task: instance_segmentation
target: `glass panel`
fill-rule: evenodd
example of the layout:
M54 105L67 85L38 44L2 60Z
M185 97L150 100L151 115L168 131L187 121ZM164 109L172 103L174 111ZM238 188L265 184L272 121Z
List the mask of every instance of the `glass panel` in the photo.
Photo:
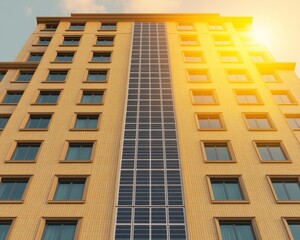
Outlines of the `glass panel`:
M8 220L3 220L1 221L0 222L0 240L5 240L7 239L7 235L9 231L12 221Z
M11 160L35 160L37 154L40 146L40 144L38 143L34 144L18 144L12 156Z
M1 116L0 119L0 129L6 128L5 127L9 119L9 117L7 116Z
M0 200L21 200L24 192L27 185L28 179L16 179L18 180L12 179L2 179L1 183L0 184Z
M261 158L263 160L272 160L272 158L268 150L268 147L266 146L258 146L258 150Z
M280 146L269 146L269 150L271 155L272 160L287 160L287 159L283 151Z
M82 144L84 145L78 144L70 144L70 146L69 146L66 158L66 160L90 160L92 148L92 144Z
M292 233L294 240L299 240L300 238L300 223L298 222L288 222L290 230Z
M77 222L78 221L63 222L47 221L46 224L42 240L74 240Z
M256 239L251 223L220 223L220 226L223 240L256 240Z
M58 184L54 200L82 200L83 193L85 184L85 179L80 180L76 180L60 179L58 183Z

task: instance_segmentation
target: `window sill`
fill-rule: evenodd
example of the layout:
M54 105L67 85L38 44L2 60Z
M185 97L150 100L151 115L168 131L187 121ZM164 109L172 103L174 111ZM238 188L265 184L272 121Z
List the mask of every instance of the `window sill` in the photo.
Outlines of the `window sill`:
M98 128L92 128L94 129L88 128L72 128L68 130L73 131L97 131L100 129Z
M30 163L36 163L36 160L5 160L5 163L15 163L17 164L22 163L20 164L25 163L27 163L25 164Z
M58 162L63 163L68 163L66 164L71 163L92 163L92 160L61 160Z
M118 30L116 29L99 29L96 31L102 31L107 32L111 31L114 32Z
M60 44L59 47L77 47L80 45L78 44Z
M112 62L110 61L90 61L87 63L98 63L99 64L100 63L105 64L109 64Z
M67 81L43 81L40 83L49 83L53 84L57 83L62 84L60 83L64 83Z
M34 47L48 47L50 45L48 44L49 45L36 44L31 45Z
M17 106L18 103L0 103L1 106Z
M85 200L48 200L48 204L84 204L85 202Z
M29 83L31 81L9 81L12 83Z
M59 104L55 103L31 103L31 105L36 106L55 106Z
M276 200L276 203L281 204L299 204L300 202L300 200Z
M48 131L48 127L47 129L43 128L29 128L31 129L27 128L20 128L19 131L40 131L41 132Z
M249 131L277 131L277 129L271 128L272 129L261 128L257 128L253 129L255 128L250 129L248 128Z
M68 63L72 63L72 61L52 61L49 63L55 64L56 63L61 64Z
M65 31L69 32L73 31L78 32L82 32L85 30L83 29L66 29Z
M209 128L205 129L201 128L198 128L198 131L224 131L228 130L224 128Z
M282 163L286 163L284 164L288 163L292 163L292 161L290 160L261 160L260 158L260 162L263 163L271 164Z
M93 47L112 47L115 45L113 44L101 45L99 44L94 44Z
M79 105L86 106L90 106L88 105L95 106L95 105L98 106L96 105L101 106L104 104L102 103L77 103L77 105L81 106Z
M223 163L228 164L233 163L237 163L237 161L235 160L204 160L205 163L218 163L225 164Z
M91 84L100 83L108 83L107 79L106 81L82 81L82 83L93 83Z
M214 204L250 204L250 201L248 200L212 200L211 203Z
M24 201L25 200L0 200L0 204L22 204Z

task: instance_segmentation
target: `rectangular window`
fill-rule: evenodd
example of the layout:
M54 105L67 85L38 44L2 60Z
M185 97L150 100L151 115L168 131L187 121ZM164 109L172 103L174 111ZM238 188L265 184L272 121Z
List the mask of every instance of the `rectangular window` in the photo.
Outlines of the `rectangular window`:
M228 36L215 36L213 37L214 41L214 44L217 46L228 46L232 45L232 41L230 37Z
M230 149L228 145L228 142L204 142L203 144L205 157L206 161L232 161L234 160L231 153Z
M77 129L97 129L98 127L98 125L99 115L77 115L77 116L74 128Z
M286 161L290 159L287 156L287 155L283 149L280 142L275 143L263 143L255 142L261 160L264 161Z
M179 29L177 30L184 31L190 31L195 30L194 25L189 23L178 23L177 28Z
M207 70L188 70L188 75L189 81L196 82L208 82L210 81Z
M43 53L30 53L30 55L28 59L28 62L38 62L42 59L43 55Z
M87 161L91 160L92 151L93 147L93 143L69 143L69 146L67 151L65 160L70 161Z
M100 29L102 31L115 31L117 28L117 23L102 23Z
M250 56L252 61L256 63L259 63L266 62L265 57L263 55L257 54L251 54Z
M295 220L288 219L290 220L286 220L288 225L289 229L290 232L288 233L290 237L290 239L292 239L296 240L300 239L300 221L299 219Z
M267 130L274 129L269 118L268 114L246 114L244 115L247 123L248 128L251 130Z
M75 31L73 30L78 31L83 31L85 27L85 23L71 23L71 26L70 24L69 30Z
M54 197L54 200L59 201L78 201L83 200L84 188L85 188L86 178L59 178L58 181L57 186Z
M212 177L209 178L212 190L213 198L213 200L218 201L241 201L245 200L244 194L243 194L241 186L239 177L227 177L223 178L217 177L218 178Z
M111 61L111 53L101 53L95 52L93 53L92 62L98 62L107 63Z
M17 160L34 161L40 148L41 143L35 142L37 143L17 143L16 147L12 155L11 160Z
M263 81L269 83L279 82L278 78L276 77L274 73L262 73L261 76Z
M44 30L49 31L55 31L57 29L58 25L58 23L47 23L45 26Z
M8 234L10 230L10 228L12 224L12 220L0 220L0 238L1 240L5 240L9 238L7 238L8 236Z
M79 45L80 39L80 37L64 37L63 45Z
M6 71L0 71L0 83L6 74Z
M46 220L45 227L42 239L45 240L74 240L77 226L78 220Z
M40 91L40 93L37 99L36 103L41 104L56 104L58 100L59 94L60 96L60 91Z
M30 115L29 119L26 125L26 129L47 129L50 121L51 119L51 115Z
M21 98L23 93L24 92L20 92L8 91L5 96L2 102L4 104L17 104Z
M114 37L97 37L96 45L105 46L110 46L114 45Z
M194 36L180 36L180 39L181 45L189 45L187 46L195 45L199 45L199 40L198 42L197 36L193 35Z
M49 73L46 81L51 82L64 82L66 79L68 72L67 70L60 71L56 70L50 70L50 72Z
M299 178L295 177L291 178L271 178L271 180L272 186L275 191L276 197L277 200L282 201L299 201L300 199L300 187Z
M47 46L49 45L51 41L51 37L40 37L38 43L38 45Z
M249 76L246 71L247 70L239 69L237 70L228 70L227 73L228 78L229 82L250 82L250 80Z
M224 26L221 24L209 24L209 30L214 31L220 31L225 30Z
M235 90L236 97L239 104L261 104L261 100L256 91L254 90L244 91L246 90L237 90L236 92Z
M296 130L300 129L300 115L294 114L296 115L292 114L292 115L289 114L284 116L286 117L289 124L292 129Z
M222 237L221 239L224 240L256 240L258 239L254 230L251 220L218 220L219 224L220 230Z
M273 96L277 104L295 104L296 102L296 101L289 91L272 91Z
M102 104L103 100L104 91L83 91L83 92L80 104Z
M55 62L72 62L74 56L74 52L69 52L63 53L65 52L60 52L59 54L58 52L55 60Z
M216 98L214 92L211 90L208 90L204 91L192 91L193 103L196 104L217 104Z
M87 81L90 82L106 82L107 80L108 71L107 70L103 70L99 71L90 70L88 73Z
M33 74L34 76L34 71L21 71L19 74L17 80L16 78L16 82L29 82L32 78Z
M241 62L240 58L237 52L233 52L229 51L231 52L220 52L221 61L224 63L234 63Z
M199 63L204 62L204 59L202 53L198 52L185 52L184 55L184 59L186 63Z
M197 116L199 129L202 130L222 130L224 129L223 122L222 122L220 114L209 114L211 115L203 114L198 114Z
M0 130L3 130L5 127L10 117L9 115L0 115Z
M22 200L23 198L24 192L26 188L29 178L1 178L0 187L0 202L3 201L15 201Z

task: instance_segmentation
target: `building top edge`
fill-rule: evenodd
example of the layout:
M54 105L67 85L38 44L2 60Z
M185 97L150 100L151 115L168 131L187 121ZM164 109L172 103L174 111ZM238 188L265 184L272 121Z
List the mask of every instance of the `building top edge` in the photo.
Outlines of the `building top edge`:
M296 66L296 63L294 62L273 62L271 63L256 63L257 68L260 70L268 69L277 70L289 70L294 71Z
M242 23L247 24L252 24L252 17L240 17L236 16L234 17L224 16L220 16L220 14L214 13L169 13L165 14L161 13L146 13L144 14L140 13L136 14L126 13L113 13L109 14L87 13L73 13L68 17L37 17L37 23L46 23L64 21L89 21L93 20L97 21L101 20L102 21L130 21L141 22L164 21L191 22L191 21L195 22L199 21L218 22L222 22L227 21L234 22L238 24Z

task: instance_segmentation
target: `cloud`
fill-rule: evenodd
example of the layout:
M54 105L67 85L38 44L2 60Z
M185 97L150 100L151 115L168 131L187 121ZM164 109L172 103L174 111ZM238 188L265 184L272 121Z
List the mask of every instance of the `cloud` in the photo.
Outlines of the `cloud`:
M28 17L29 16L32 14L32 8L28 6L26 6L25 9L25 13Z
M138 13L136 12L145 13L162 13L175 12L179 11L182 4L183 4L184 0L130 0L125 2L124 11L129 13L133 12Z
M106 9L104 5L97 3L97 1L95 0L62 0L60 4L59 5L60 9L65 13L102 13L106 12Z

